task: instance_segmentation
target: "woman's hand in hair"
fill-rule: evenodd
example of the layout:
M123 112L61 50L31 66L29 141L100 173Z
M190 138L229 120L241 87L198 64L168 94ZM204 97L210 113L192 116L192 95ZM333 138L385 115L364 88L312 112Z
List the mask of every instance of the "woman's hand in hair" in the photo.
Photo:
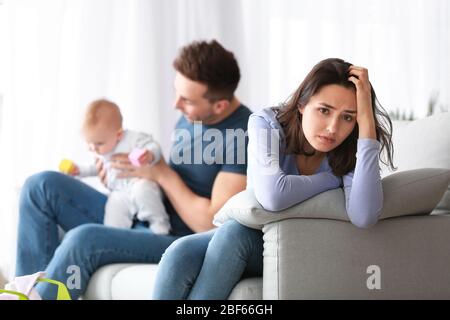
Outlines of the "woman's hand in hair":
M355 84L356 89L357 107L357 121L359 129L359 138L367 138L376 139L375 121L374 116L372 103L371 86L369 81L368 70L365 68L351 65L349 69L349 78L348 80Z

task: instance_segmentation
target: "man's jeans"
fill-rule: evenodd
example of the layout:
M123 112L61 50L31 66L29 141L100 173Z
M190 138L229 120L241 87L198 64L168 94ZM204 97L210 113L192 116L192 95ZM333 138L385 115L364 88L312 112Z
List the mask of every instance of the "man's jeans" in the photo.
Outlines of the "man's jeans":
M138 223L131 230L102 226L106 196L85 184L71 177L55 172L42 172L28 178L21 192L16 273L17 277L45 270L47 277L68 284L72 299L77 299L86 289L90 277L101 266L113 263L158 263L166 248L181 235L192 233L175 213L170 215L172 230L171 235L163 236L154 234L147 228ZM44 299L55 299L56 295L54 286L40 282L36 288ZM58 224L66 233L61 244L58 235Z
M251 277L262 276L263 266L263 240L261 231L246 227L231 219L217 229L180 238L173 243L164 254L159 264L153 296L154 299L227 299L232 290L242 277Z

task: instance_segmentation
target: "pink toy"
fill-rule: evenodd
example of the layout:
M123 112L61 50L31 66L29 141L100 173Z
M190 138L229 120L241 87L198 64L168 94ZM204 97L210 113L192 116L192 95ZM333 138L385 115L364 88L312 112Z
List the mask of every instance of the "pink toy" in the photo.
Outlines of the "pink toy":
M129 155L128 157L131 163L135 166L141 166L140 161L139 163L139 159L146 151L146 149L135 148Z

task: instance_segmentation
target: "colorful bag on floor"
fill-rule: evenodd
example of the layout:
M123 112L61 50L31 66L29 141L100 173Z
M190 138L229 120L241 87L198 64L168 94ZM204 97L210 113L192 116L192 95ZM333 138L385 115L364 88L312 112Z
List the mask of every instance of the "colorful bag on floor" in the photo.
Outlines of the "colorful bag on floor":
M11 282L5 285L5 289L0 289L0 300L42 300L42 299L37 291L34 287L37 282L45 282L53 284L58 286L57 296L56 299L59 300L71 300L71 298L67 288L63 283L52 279L44 278L45 274L44 272L38 272L34 274L18 277L17 277Z

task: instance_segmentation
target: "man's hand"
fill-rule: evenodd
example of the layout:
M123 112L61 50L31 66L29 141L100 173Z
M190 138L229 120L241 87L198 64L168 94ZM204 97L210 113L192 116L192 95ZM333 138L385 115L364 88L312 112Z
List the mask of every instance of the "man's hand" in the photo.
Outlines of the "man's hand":
M105 186L107 185L106 176L106 169L104 168L103 163L101 159L97 158L96 161L96 169L99 177L101 181Z
M154 181L158 183L158 181L163 174L166 169L169 168L163 157L161 157L160 161L152 165L150 165L149 161L144 162L143 166L137 167L132 165L128 158L128 154L124 153L120 153L112 156L111 159L111 166L116 169L122 172L118 174L117 178L124 178L135 177L142 178ZM149 153L153 157L150 151Z
M140 156L138 160L141 166L143 165L152 163L154 159L154 154L147 149L146 149L144 153Z

